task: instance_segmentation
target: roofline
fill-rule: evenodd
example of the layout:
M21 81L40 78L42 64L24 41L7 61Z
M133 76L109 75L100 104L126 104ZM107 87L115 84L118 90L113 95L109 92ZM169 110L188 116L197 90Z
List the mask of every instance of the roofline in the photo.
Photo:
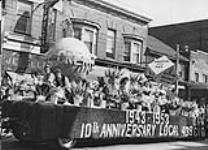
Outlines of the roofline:
M208 55L208 53L198 49L190 51L193 53L200 53L206 55Z
M140 65L129 63L127 63L115 60L112 60L104 58L100 58L98 57L95 61L95 65L105 66L112 65L110 66L115 66L123 68L125 68L136 71L140 72L144 72L146 68L146 67Z
M175 57L167 54L162 53L152 49L148 48L146 49L148 49L148 53L152 54L155 55L153 54L160 56L166 55L167 56L171 59L175 61L177 59ZM183 56L179 58L179 60L185 62L189 62L189 60Z
M102 0L85 0L87 1L101 6L111 10L114 11L116 11L125 15L133 18L137 20L144 21L142 22L148 23L152 21L153 20L149 18L142 15L140 15L136 13L123 8L110 3Z
M208 19L201 19L199 20L191 21L176 23L168 24L162 25L151 27L149 28L151 29L155 29L163 27L168 27L173 26L184 25L194 23L201 22L208 21Z

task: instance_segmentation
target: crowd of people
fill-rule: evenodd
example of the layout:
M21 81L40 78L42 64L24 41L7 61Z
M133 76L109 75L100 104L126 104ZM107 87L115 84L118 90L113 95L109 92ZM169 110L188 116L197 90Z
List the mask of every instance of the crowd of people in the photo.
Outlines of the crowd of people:
M42 74L38 71L31 71L31 79L24 79L19 82L14 82L11 76L6 72L4 73L1 84L1 101L7 100L16 101L27 101L39 103L50 103L80 107L100 108L122 110L133 110L150 112L159 113L163 112L175 115L181 115L191 117L196 123L196 118L205 118L205 106L196 104L196 101L185 101L177 96L175 93L175 89L170 86L166 86L149 80L145 77L130 73L129 74L117 69L106 71L104 76L99 77L94 81L89 81L85 78L70 79L61 72L63 71L59 68L51 69L51 65L46 65L44 69L44 74ZM201 119L203 124L205 119Z
M6 71L2 79L1 94L1 100L20 100L60 104L67 105L73 105L83 107L87 107L102 108L123 110L130 109L135 109L139 111L156 112L176 113L180 113L182 108L184 108L188 111L183 115L193 116L198 117L203 111L203 107L199 107L195 102L191 101L187 102L176 96L174 88L166 87L162 84L157 83L149 80L143 76L138 75L129 73L129 74L117 69L111 70L107 70L104 76L96 78L98 79L94 81L87 81L86 79L80 78L77 80L70 79L62 73L62 70L58 67L52 70L50 65L46 65L44 69L44 75L37 71L32 71L30 80L25 79L17 83L13 83L13 81L9 74Z

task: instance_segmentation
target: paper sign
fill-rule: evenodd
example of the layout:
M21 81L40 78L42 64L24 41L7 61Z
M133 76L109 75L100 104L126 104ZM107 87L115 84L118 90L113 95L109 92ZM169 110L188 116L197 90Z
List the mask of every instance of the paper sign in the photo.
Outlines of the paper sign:
M154 60L152 63L148 64L148 66L156 75L159 74L169 68L173 66L174 64L167 56L163 56L159 58Z

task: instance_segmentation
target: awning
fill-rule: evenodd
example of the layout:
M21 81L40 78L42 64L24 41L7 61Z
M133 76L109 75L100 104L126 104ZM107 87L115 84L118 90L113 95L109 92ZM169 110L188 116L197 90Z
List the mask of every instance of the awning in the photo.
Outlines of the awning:
M208 92L208 84L202 83L190 83L190 88L194 90L207 90Z
M8 72L10 71L6 72L9 74L13 81L13 83L17 83L23 81L21 80L25 80L29 82L30 81L32 81L31 75L29 74L20 74L13 72Z

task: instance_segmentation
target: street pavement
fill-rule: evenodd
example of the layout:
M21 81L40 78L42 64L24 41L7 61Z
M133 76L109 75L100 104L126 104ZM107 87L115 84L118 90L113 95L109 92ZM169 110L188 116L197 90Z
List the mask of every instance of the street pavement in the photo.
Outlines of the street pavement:
M108 146L88 147L74 148L71 150L208 150L208 138L207 140L195 141L184 141L166 142L154 143L136 144L114 145ZM2 150L53 150L53 148L45 145L26 145L17 141L16 139L12 137L13 138L3 139L2 140L1 146Z

